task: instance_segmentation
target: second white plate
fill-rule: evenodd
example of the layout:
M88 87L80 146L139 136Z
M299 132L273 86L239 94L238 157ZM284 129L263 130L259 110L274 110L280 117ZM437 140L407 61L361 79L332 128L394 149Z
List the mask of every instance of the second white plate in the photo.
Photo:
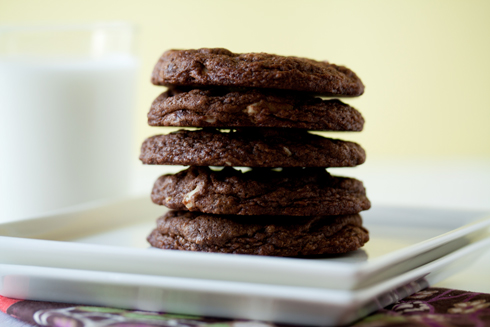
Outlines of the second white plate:
M487 237L431 262L397 276L361 290L336 290L290 286L273 285L160 276L153 276L123 273L3 264L0 264L0 295L16 298L107 306L112 307L230 318L235 319L250 319L302 325L335 326L348 324L375 311L428 286L438 282L471 264L490 244L490 238Z

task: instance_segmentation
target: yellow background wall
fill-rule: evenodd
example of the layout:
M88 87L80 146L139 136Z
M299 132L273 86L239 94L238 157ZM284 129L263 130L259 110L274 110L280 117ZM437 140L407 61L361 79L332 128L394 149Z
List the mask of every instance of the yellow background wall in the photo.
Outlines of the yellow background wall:
M249 1L217 0L118 0L73 0L0 0L0 24L86 22L104 20L126 20L135 23L139 30L138 53L143 63L138 81L138 100L135 115L136 143L140 143L146 136L162 132L162 129L146 127L146 113L152 101L163 89L149 84L149 78L153 65L164 50L174 48L226 47L235 52L263 52L310 57L348 66L360 76L366 86L366 93L359 99L345 99L364 114L367 122L362 133L335 134L335 136L360 142L366 149L369 156L490 156L490 1L419 0L401 1L382 0L372 1L255 0Z

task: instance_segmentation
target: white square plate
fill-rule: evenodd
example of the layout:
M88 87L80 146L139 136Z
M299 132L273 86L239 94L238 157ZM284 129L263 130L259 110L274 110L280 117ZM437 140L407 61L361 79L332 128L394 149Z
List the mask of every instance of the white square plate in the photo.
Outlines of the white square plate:
M167 276L217 280L334 289L360 289L398 275L452 252L483 237L490 223L490 219L480 212L446 210L422 208L376 207L363 213L364 225L369 229L371 239L363 249L348 254L317 259L264 257L256 256L190 252L149 249L145 239L155 224L155 219L167 209L153 205L147 197L141 197L82 206L26 220L0 224L0 263L10 264L138 274L153 276Z

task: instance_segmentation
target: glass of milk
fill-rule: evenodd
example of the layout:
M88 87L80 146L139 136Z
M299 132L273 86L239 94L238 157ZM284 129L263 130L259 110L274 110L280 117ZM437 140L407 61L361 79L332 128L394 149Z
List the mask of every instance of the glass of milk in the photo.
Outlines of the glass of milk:
M131 25L126 23L96 23L84 25L60 26L0 26L0 221L20 219L52 210L95 200L121 196L128 193L132 156L132 120L135 102L135 81L138 64L133 52L134 31Z

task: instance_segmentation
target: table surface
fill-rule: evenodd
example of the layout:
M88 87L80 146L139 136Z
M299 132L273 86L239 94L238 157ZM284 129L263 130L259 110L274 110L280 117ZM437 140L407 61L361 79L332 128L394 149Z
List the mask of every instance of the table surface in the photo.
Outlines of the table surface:
M0 312L0 326L5 327L30 327L33 325L27 324L9 316L10 315L5 314L2 312Z

